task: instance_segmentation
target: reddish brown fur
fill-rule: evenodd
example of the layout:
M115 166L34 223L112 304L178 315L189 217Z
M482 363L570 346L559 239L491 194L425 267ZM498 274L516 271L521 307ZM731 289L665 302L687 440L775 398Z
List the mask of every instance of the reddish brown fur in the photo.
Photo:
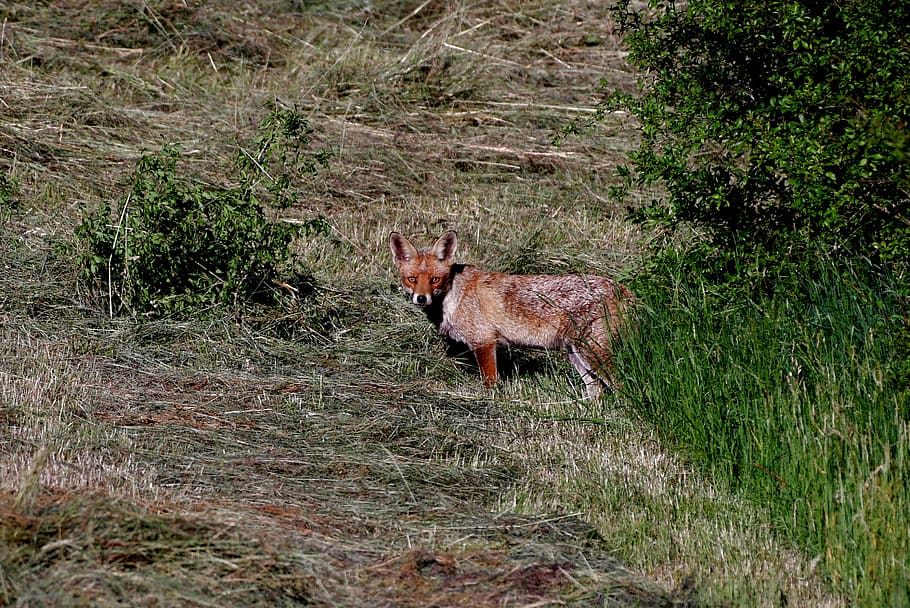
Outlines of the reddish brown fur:
M484 271L474 267L453 263L458 241L456 233L452 230L443 235L428 249L419 249L398 233L391 233L390 246L405 289L414 303L424 308L441 333L468 345L475 354L485 385L490 386L497 381L496 345L506 345L567 350L571 361L584 380L590 397L599 396L603 384L610 388L612 366L611 343L619 334L624 316L634 297L626 287L610 279L594 275L514 275Z

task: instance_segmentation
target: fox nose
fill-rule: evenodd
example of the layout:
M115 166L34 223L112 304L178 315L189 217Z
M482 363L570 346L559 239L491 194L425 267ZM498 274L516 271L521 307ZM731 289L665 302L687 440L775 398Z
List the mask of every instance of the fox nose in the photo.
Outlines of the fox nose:
M426 305L428 302L428 296L427 296L423 294L418 294L417 296L416 294L414 300L416 304L421 305Z

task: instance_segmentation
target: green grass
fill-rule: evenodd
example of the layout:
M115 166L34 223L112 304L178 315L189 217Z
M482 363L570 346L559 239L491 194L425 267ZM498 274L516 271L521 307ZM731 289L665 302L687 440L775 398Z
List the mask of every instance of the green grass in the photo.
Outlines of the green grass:
M910 600L910 502L907 491L910 481L910 392L907 385L906 302L873 277L872 286L855 277L841 279L831 276L756 302L731 302L707 295L697 284L677 285L675 290L662 289L642 312L639 331L623 348L619 365L626 380L623 391L637 412L712 478L723 479L759 506L782 533L810 549L835 587L862 605L906 605Z

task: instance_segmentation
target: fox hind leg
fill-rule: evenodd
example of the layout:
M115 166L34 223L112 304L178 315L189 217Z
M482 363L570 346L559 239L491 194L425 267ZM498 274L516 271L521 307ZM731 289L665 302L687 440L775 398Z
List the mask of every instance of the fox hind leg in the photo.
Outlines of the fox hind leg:
M582 378L585 384L587 395L590 400L596 400L605 392L610 395L613 391L609 379L597 371L597 367L593 365L588 360L592 358L597 359L600 357L592 357L592 353L584 353L574 344L570 343L568 346L568 355L570 361Z

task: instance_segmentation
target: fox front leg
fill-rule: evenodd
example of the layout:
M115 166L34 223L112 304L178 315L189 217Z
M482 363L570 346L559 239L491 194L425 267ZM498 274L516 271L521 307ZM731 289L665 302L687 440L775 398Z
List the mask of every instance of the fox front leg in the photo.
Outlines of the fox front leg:
M496 349L496 343L491 344L487 344L472 346L472 350L474 354L483 379L484 386L491 387L497 382L498 376L497 372Z

